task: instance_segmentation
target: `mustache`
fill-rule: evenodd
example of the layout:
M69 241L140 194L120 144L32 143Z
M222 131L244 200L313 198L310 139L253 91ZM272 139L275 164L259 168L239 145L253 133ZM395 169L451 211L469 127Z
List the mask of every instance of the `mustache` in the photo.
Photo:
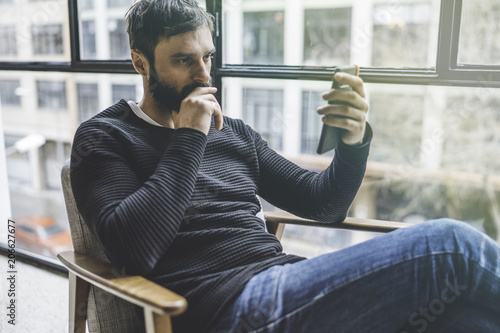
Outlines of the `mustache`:
M186 98L192 91L199 87L210 87L211 85L211 80L210 82L204 83L199 82L195 82L184 87L183 88L181 91L180 95L182 100Z

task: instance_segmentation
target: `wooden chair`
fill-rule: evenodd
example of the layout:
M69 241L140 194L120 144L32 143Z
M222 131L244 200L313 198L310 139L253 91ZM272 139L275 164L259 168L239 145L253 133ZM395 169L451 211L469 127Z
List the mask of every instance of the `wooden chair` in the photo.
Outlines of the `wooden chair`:
M187 302L184 298L153 282L139 276L128 276L117 268L110 264L101 245L90 232L78 211L72 192L69 173L70 167L68 160L62 168L62 182L65 201L74 247L74 251L61 252L58 256L59 260L66 266L69 271L69 332L85 332L86 322L90 333L98 332L102 333L113 332L127 333L150 332L172 332L170 317L183 313L187 307ZM266 213L265 218L268 231L275 234L280 240L286 223L321 227L385 232L408 226L409 224L396 222L348 218L341 224L325 224L299 218L287 213ZM140 307L144 314L141 319Z

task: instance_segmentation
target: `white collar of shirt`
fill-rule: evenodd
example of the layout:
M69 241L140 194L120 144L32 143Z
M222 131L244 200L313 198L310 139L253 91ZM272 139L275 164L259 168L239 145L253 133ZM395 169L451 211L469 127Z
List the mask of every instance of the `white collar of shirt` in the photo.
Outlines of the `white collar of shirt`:
M165 127L155 121L146 114L134 101L128 101L128 103L132 110L138 117L151 124L156 126L163 127Z

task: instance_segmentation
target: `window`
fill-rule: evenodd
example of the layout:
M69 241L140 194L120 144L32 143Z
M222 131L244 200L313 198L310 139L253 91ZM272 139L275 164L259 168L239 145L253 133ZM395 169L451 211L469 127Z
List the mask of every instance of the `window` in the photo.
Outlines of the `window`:
M350 8L306 9L304 12L304 41L303 45L304 59L304 64L318 66L318 65L327 66L334 64L348 64L350 59L351 29L352 22L351 15L352 9Z
M283 64L284 58L284 13L281 11L274 11L272 12L249 12L244 14L244 32L243 39L244 63L251 64Z
M98 104L99 98L98 85L95 83L77 83L78 105L78 112L80 123L94 116L98 112L99 108Z
M460 37L459 63L464 64L473 64L500 65L500 47L497 42L500 35L500 2L492 0L484 1L464 1L463 6L462 23Z
M315 91L302 91L302 115L301 134L302 132L301 141L301 148L300 150L302 154L315 154L319 140L322 126L322 121L315 111L320 106L324 105L321 98L321 92Z
M80 10L94 9L94 0L78 0L78 5Z
M66 85L64 81L37 81L38 107L48 109L67 109L66 96Z
M435 50L436 47L430 40L430 35L432 19L430 3L414 3L412 4L400 4L398 8L394 8L394 4L388 5L375 5L373 13L374 18L373 37L373 46L372 65L378 67L423 67L432 66L435 62L435 51L430 54L429 50Z
M245 88L243 91L243 119L253 128L260 133L264 140L268 141L270 146L278 150L282 150L282 134L284 130L283 125L283 91L274 89L265 89Z
M50 25L32 26L33 48L34 54L38 55L59 54L63 54L63 46L62 25L58 24L54 24Z
M108 27L109 27L110 49L110 55L112 59L130 59L130 52L128 38L126 31L125 23L124 19L113 19L109 20Z
M81 26L81 40L82 38L81 50L82 58L87 59L96 59L97 54L96 51L96 40L95 25L95 21L91 20L86 21L82 21Z
M1 105L6 106L21 106L21 100L20 95L16 92L20 86L19 80L0 80L0 101Z
M17 55L17 49L16 28L12 24L7 26L0 26L0 56L11 55Z
M127 8L131 6L133 2L132 0L108 0L108 6L111 8L118 7L122 7Z
M124 99L127 101L136 101L137 98L136 93L136 86L134 85L112 84L112 99L114 104L122 99Z

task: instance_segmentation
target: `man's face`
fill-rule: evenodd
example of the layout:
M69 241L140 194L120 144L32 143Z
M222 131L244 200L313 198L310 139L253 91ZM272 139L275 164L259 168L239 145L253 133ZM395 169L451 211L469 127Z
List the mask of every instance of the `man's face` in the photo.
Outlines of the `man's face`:
M212 55L215 51L210 30L206 27L200 29L163 39L158 44L155 50L155 61L154 66L150 69L149 84L149 89L155 101L162 108L179 111L182 100L196 88L210 85L210 75Z

